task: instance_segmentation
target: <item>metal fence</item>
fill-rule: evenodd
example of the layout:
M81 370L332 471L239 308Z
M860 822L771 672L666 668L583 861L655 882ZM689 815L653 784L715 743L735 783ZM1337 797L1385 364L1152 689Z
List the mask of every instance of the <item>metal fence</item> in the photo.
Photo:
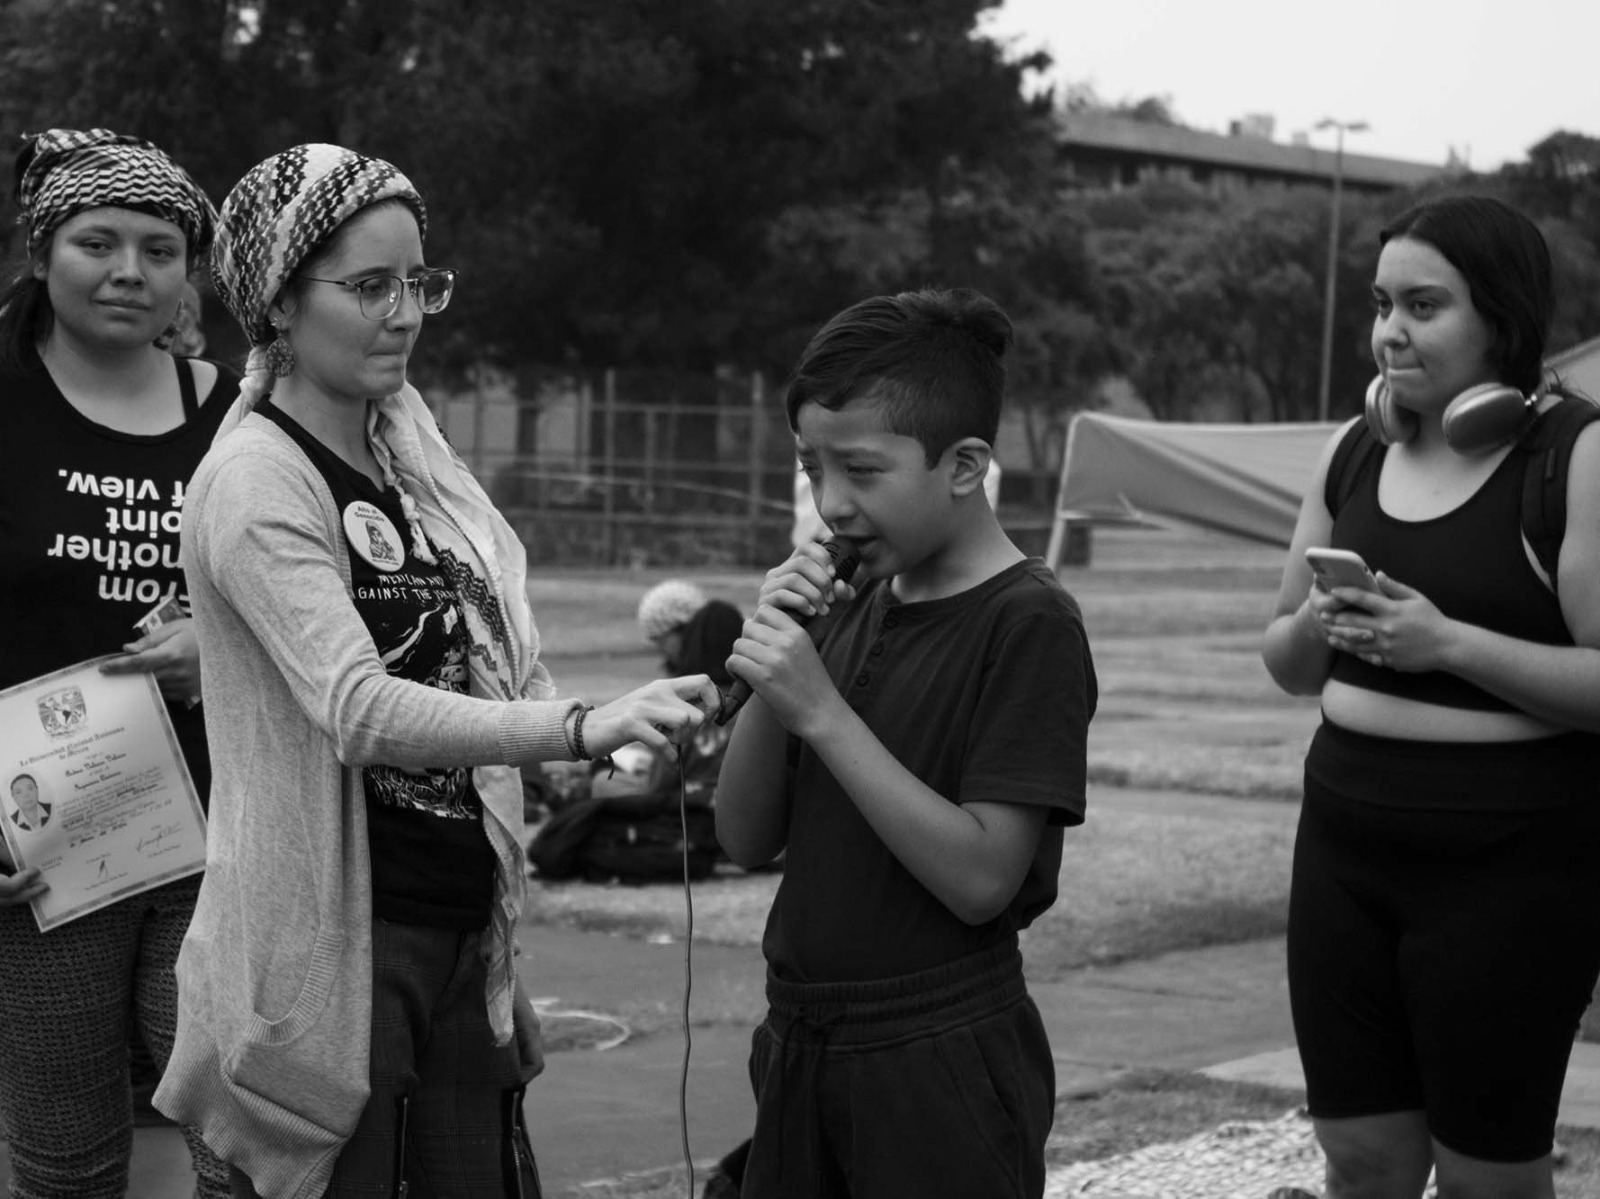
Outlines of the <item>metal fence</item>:
M769 387L763 376L607 369L592 372L543 370L515 377L483 375L472 390L435 401L435 411L446 434L521 537L532 562L603 566L766 566L786 555L794 522L795 459L780 389ZM1057 472L1006 467L1002 483L1000 516L1009 534L1027 553L1045 553Z
M761 376L607 370L596 372L545 372L518 378L484 378L473 392L446 398L437 410L446 434L521 537L533 562L621 566L758 564L769 562L786 549L793 520L794 453L781 404Z

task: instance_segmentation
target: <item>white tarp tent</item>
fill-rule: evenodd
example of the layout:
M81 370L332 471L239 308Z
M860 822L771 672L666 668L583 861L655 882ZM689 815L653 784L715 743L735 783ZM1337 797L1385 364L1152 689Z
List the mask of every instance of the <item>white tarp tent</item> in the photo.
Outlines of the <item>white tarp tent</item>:
M1157 422L1083 412L1074 418L1068 433L1047 557L1052 567L1059 564L1069 522L1179 524L1198 526L1286 547L1290 542L1301 498L1319 454L1339 423L1242 424ZM1548 364L1569 384L1600 401L1600 341L1598 337L1550 358Z

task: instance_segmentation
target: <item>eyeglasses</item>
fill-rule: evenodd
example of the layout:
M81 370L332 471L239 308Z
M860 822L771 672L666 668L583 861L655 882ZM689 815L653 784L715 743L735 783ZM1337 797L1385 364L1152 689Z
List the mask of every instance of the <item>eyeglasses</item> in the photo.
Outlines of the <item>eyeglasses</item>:
M456 272L450 269L431 269L420 272L417 276L405 279L391 275L375 275L353 282L304 276L297 276L305 281L320 282L336 285L356 293L362 315L374 321L388 320L398 310L404 291L409 290L423 314L435 314L446 308L452 295Z

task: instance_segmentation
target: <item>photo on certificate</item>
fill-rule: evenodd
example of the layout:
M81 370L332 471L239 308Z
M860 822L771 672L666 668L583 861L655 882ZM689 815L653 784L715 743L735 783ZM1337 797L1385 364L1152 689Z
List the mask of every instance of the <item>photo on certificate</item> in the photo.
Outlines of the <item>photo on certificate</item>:
M47 798L50 792L35 773L21 772L9 779L8 788L11 800L10 813L11 820L20 832L41 831L49 821L53 806Z
M40 930L46 931L129 896L203 870L205 857L205 821L200 803L156 681L148 674L105 675L97 668L112 655L84 662L0 691L0 830L15 868L38 867L48 888L30 902Z

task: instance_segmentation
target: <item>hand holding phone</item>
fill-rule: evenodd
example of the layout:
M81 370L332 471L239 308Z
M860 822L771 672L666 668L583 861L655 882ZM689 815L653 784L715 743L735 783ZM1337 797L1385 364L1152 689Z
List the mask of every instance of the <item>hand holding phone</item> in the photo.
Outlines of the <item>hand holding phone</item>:
M1305 556L1321 589L1330 593L1335 587L1353 587L1381 594L1377 580L1360 555L1353 551L1323 547L1308 547Z

